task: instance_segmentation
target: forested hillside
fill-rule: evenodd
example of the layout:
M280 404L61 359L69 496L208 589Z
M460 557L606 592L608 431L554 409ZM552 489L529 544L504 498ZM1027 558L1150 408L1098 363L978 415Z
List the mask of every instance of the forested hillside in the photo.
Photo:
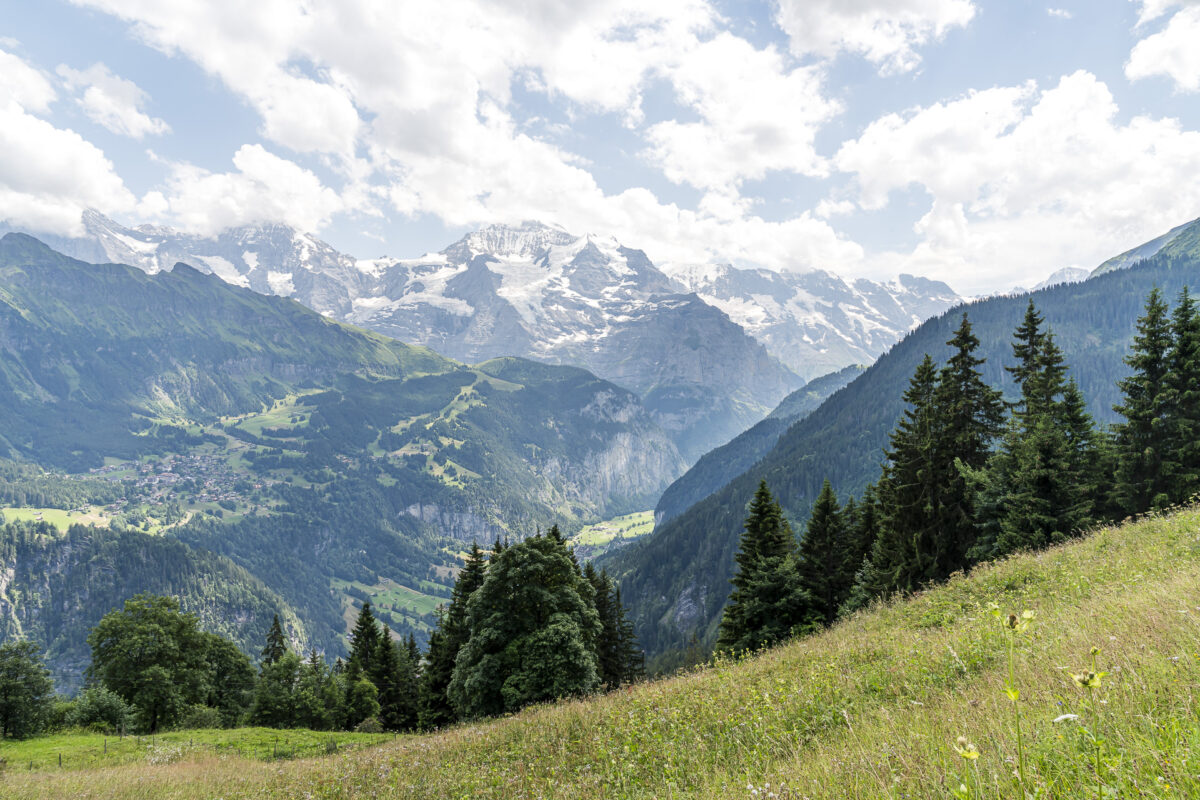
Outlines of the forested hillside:
M59 671L77 666L78 614L88 612L75 579L59 581L52 575L86 555L77 540L108 550L152 535L179 562L172 573L115 572L105 605L139 591L170 591L174 574L196 574L195 582L178 588L186 610L204 613L206 597L223 597L213 586L250 580L257 588L221 610L222 618L258 620L268 607L290 621L292 641L339 654L354 606L370 600L392 629L424 639L449 591L459 554L470 541L523 536L558 522L568 533L588 522L647 508L683 465L679 452L633 394L579 369L503 358L473 367L321 317L291 300L259 295L184 266L151 276L129 266L84 264L56 253L30 237L12 233L0 240L0 458L7 518L54 523L59 533L39 533L29 576L0 585L7 629L37 631ZM72 524L107 526L111 533L64 533ZM7 550L0 570L16 570L16 550Z
M764 458L733 481L643 539L612 555L605 563L618 578L633 613L640 638L651 657L686 647L693 638L704 646L714 641L719 614L727 599L738 540L747 505L760 481L766 480L793 521L804 521L826 478L842 498L857 494L878 475L887 435L904 409L903 393L914 370L927 353L939 364L951 353L946 344L966 309L981 344L978 355L987 360L980 368L987 383L1003 390L1011 400L1013 386L1003 368L1011 362L1011 336L1032 297L1055 337L1093 415L1101 422L1114 421L1113 405L1119 401L1117 381L1127 374L1124 359L1147 293L1156 286L1171 299L1186 285L1200 283L1200 259L1187 250L1167 250L1129 269L1111 272L1081 283L1056 286L1029 295L989 298L929 320L898 344L858 379L831 397L822 407L787 431Z
M852 365L830 374L819 377L787 396L766 418L723 445L706 454L682 476L669 486L660 499L655 509L656 524L661 524L678 515L723 486L759 461L774 445L788 428L818 408L832 394L845 386L865 370L866 366Z

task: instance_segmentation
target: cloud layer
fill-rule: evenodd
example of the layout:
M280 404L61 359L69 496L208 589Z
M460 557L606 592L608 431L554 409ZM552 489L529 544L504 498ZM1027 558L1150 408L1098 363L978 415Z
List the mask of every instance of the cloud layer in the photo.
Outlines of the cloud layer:
M70 127L85 119L123 138L170 143L195 132L172 130L170 114L135 83L139 75L116 75L103 63L63 65L48 73L13 52L0 51L0 219L61 232L76 229L81 208L145 217L204 233L247 222L276 221L319 232L344 220L435 218L450 228L533 218L557 222L570 230L610 232L661 261L735 261L782 269L825 268L882 277L901 270L944 278L963 290L999 288L1040 278L1057 267L1094 261L1200 213L1195 181L1200 141L1178 121L1146 112L1129 119L1094 70L1004 86L987 86L899 111L882 104L872 119L834 79L847 64L884 87L920 81L923 53L980 20L983 3L964 0L776 0L761 19L728 19L710 0L594 0L447 0L437 3L330 0L238 2L231 0L73 0L74 4L124 20L136 41L197 68L252 111L257 124L226 156L198 166L177 155L150 158L162 179L137 198L101 149ZM1178 92L1200 91L1200 0L1142 0L1125 70L1130 81L1165 77ZM875 215L908 219L915 245L865 247L847 235ZM1036 23L1067 31L1077 22L1059 8L1037 8Z

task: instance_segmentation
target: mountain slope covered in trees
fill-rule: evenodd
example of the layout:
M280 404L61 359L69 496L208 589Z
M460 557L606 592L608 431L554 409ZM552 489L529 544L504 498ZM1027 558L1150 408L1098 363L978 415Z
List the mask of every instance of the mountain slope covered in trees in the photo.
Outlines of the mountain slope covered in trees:
M655 524L661 524L681 513L744 472L770 451L773 446L788 428L818 408L829 396L849 383L867 368L860 365L853 365L818 378L787 396L766 418L725 444L707 453L683 475L670 485L655 506Z
M792 520L805 519L826 478L842 497L859 494L878 474L887 435L904 409L903 391L916 366L927 353L939 364L951 353L947 345L964 309L955 309L924 323L877 361L869 370L784 434L767 455L744 474L637 542L604 560L619 581L635 617L638 634L650 657L686 647L694 635L699 643L712 643L726 598L746 506L760 481L766 479ZM981 368L985 382L1012 395L1013 386L1003 367L1011 362L1011 335L1032 297L1045 317L1093 415L1101 422L1114 422L1113 406L1119 399L1117 381L1128 373L1123 362L1147 293L1157 285L1171 299L1186 285L1200 283L1200 257L1189 249L1165 251L1129 269L1110 272L1081 283L1056 286L1026 296L989 298L966 306L985 362Z
M0 455L52 470L13 467L8 506L55 506L116 529L133 528L177 539L186 560L205 550L257 578L284 616L299 621L290 633L296 642L340 653L349 605L371 599L395 630L425 637L464 542L527 534L556 522L569 531L582 523L645 508L684 464L674 445L634 394L579 369L504 358L469 367L427 351L325 319L291 300L255 294L184 266L154 275L120 265L91 265L69 259L26 236L11 234L0 240ZM50 614L68 614L86 598L49 583L48 573L29 578L50 587L38 598ZM45 541L47 565L69 558L69 537ZM31 597L9 582L7 601L17 608ZM67 632L65 625L43 618L41 630ZM33 507L19 512L37 520L48 509ZM66 652L51 634L50 653ZM143 580L128 593L159 586Z

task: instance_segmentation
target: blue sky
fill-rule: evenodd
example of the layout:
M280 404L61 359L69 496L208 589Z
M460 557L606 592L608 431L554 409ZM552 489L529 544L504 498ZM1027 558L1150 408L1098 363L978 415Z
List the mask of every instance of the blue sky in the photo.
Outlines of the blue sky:
M1061 266L1090 266L1200 213L1200 0L746 0L591 0L444 0L436 4L370 0L174 0L0 1L0 218L18 226L61 233L77 232L82 208L94 207L126 223L167 224L207 235L227 226L277 220L312 231L350 254L411 256L437 249L480 224L535 218L575 231L609 233L663 263L719 262L886 278L904 271L943 279L963 293L1030 285Z

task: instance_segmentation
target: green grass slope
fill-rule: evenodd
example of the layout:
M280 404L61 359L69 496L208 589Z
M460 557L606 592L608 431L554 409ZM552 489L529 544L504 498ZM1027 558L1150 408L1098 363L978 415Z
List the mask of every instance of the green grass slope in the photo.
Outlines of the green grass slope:
M1180 798L1200 796L1200 605L1200 510L1193 508L1092 534L1068 545L987 565L913 598L863 611L823 633L742 661L722 664L595 699L529 709L515 717L416 736L348 755L267 765L207 758L173 764L37 774L10 768L0 779L0 793L13 798L293 798L762 798L944 798L964 784L970 797L1019 797L1013 771L1023 745L1028 791L1044 798L1113 797ZM1009 634L991 612L993 603L1002 613L1034 611L1033 623L1012 638L1014 704L1007 695ZM1099 647L1098 668L1107 673L1093 695L1076 685L1070 674L1090 669L1092 647ZM953 749L960 735L978 748L978 760L963 759Z

